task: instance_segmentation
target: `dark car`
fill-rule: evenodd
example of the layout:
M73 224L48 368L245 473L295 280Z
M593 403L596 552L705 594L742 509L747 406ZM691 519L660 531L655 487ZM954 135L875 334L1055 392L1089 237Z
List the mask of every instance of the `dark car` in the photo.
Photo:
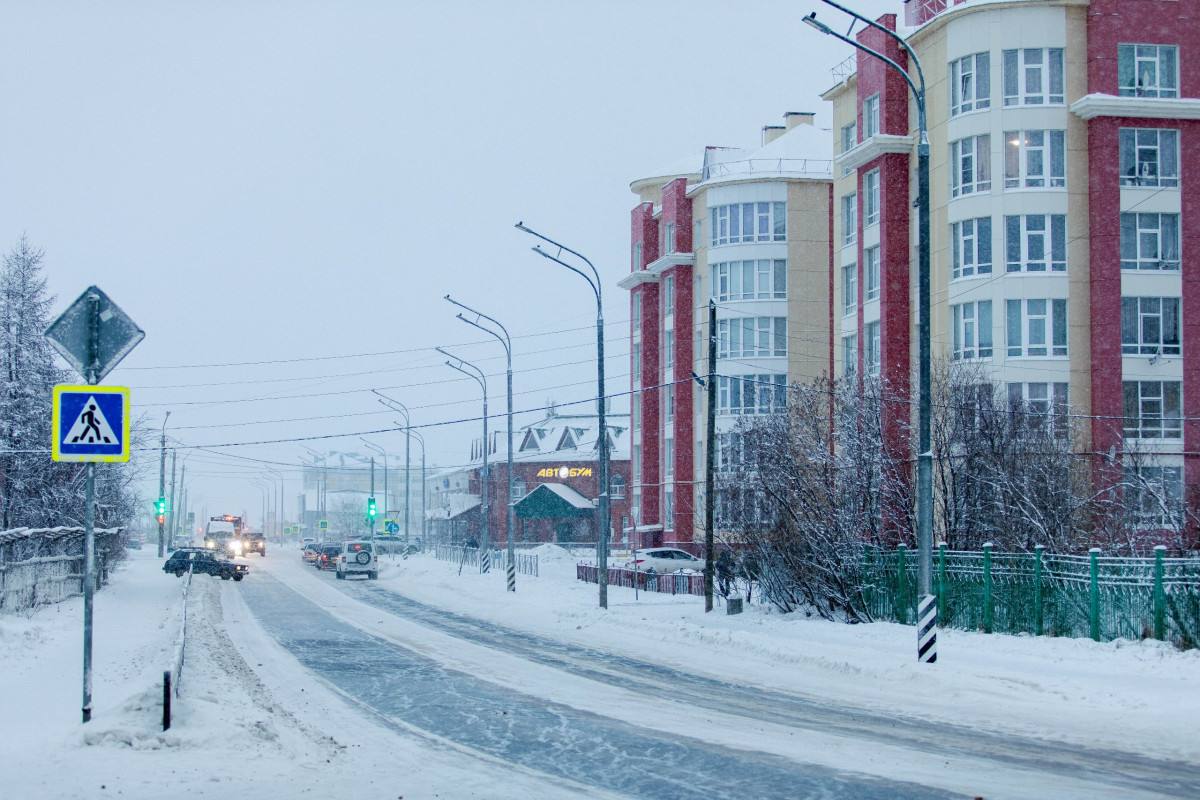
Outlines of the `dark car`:
M341 552L341 545L337 544L327 544L321 546L317 559L314 563L317 569L322 570L336 570L338 558Z
M243 564L238 564L221 556L217 550L206 548L189 548L175 550L163 565L163 571L181 577L191 568L193 573L204 573L226 580L241 581L248 572L248 567Z
M256 551L260 556L265 557L266 553L266 541L264 535L261 533L248 532L242 536L242 542L241 555L247 556Z

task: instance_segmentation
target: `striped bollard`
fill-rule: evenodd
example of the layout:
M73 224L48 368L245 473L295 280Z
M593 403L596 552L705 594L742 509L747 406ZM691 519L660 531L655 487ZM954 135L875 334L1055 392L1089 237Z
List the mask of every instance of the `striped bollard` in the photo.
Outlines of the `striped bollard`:
M481 574L486 574L490 572L490 550L485 548L485 549L480 550L479 556L480 560L480 570Z
M918 610L918 661L925 663L934 663L937 659L936 637L937 617L937 601L935 595L923 595L920 600Z
M516 570L514 561L509 560L506 566L507 576L507 591L511 592L515 592L516 588Z

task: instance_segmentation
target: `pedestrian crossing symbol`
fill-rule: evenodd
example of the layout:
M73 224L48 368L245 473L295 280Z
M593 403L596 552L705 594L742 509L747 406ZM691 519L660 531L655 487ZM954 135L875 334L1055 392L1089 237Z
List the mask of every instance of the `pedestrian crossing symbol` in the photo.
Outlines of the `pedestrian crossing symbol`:
M130 404L129 389L124 387L85 385L57 385L53 391L52 422L52 460L57 461L82 462L125 462L129 460Z

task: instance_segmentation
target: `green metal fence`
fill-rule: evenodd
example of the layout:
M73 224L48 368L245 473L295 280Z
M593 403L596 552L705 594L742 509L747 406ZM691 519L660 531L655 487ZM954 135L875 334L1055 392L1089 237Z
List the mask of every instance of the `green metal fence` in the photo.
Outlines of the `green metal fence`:
M1086 555L1052 555L1039 547L1032 553L999 553L986 544L981 551L951 551L941 544L934 554L933 579L941 626L993 632L1076 637L1086 636L1096 640L1152 638L1169 641L1183 648L1200 646L1200 558L1165 558L1165 548L1158 548L1152 558L1104 557L1097 548ZM901 546L895 551L869 550L864 559L864 593L868 609L875 618L910 624L915 622L917 598L917 553Z

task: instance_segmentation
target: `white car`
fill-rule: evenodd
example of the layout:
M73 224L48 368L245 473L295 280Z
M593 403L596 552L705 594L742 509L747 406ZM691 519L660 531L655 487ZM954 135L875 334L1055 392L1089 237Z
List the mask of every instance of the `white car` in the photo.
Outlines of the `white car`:
M702 572L706 562L683 550L675 548L660 547L634 550L634 558L624 564L626 569L636 569L642 572L653 570L659 573L671 573L684 569Z
M378 559L370 541L348 541L343 543L336 565L336 578L342 580L346 578L348 574L365 574L370 581L378 578Z

